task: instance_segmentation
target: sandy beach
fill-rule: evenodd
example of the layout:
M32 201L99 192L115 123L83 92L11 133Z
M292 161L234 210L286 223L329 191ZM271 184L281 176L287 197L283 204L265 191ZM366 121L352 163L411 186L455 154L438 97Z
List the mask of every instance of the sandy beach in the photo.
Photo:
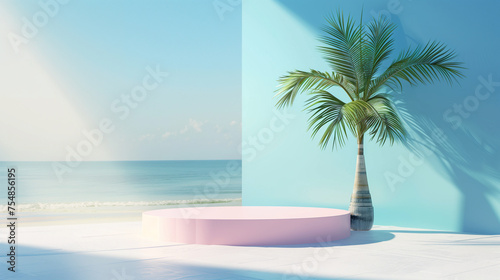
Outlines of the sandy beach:
M114 206L86 207L73 208L45 209L37 211L25 212L18 213L20 226L26 227L39 226L64 225L87 223L131 222L141 221L142 212L160 209L180 207L192 207L237 206L241 206L241 199L229 199L224 202L202 204L204 203L185 205L181 204L173 205L134 206L136 205L118 207ZM0 219L6 220L6 210L0 215Z

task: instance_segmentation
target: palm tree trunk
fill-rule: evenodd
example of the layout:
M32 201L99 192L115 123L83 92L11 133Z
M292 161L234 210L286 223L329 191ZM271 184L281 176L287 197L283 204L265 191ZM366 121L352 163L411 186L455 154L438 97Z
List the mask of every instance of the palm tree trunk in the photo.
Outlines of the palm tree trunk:
M367 231L371 229L374 221L374 212L371 197L369 190L365 164L363 144L363 134L358 140L358 151L356 171L353 192L349 209L351 216L351 229L355 231Z

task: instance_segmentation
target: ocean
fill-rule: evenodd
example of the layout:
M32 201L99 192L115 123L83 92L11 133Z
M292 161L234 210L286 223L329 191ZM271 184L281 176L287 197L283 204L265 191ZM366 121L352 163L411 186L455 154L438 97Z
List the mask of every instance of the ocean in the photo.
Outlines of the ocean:
M201 205L230 204L241 203L241 160L201 160L195 161L188 160L184 161L127 161L85 162L65 173L59 179L56 174L53 162L1 162L3 182L7 182L7 167L15 167L17 176L16 205L19 212L27 218L50 216L65 214L69 218L76 213L93 213L102 211L117 213L129 212L132 208L136 214L143 210L174 207L185 207ZM7 209L7 183L0 193L0 209L5 216Z

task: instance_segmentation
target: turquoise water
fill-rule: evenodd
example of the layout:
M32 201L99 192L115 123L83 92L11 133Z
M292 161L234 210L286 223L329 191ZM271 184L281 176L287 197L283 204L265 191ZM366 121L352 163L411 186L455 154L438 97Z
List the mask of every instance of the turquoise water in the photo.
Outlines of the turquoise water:
M48 209L89 207L98 206L150 206L223 202L241 199L241 160L217 160L215 161L133 161L111 162L84 162L64 174L61 181L56 175L52 162L1 162L2 170L0 175L6 183L7 168L12 166L16 168L18 178L17 201L26 211ZM7 191L5 187L0 193L0 205L5 206L7 199Z

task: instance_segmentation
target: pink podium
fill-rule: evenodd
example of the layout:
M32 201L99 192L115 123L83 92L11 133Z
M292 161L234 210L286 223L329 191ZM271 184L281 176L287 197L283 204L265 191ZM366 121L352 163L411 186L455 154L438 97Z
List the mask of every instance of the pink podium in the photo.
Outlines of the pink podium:
M350 236L350 213L344 210L325 208L303 207L254 206L179 208L149 211L142 214L142 226L143 236L162 241L193 244L262 246L316 243L342 239Z

